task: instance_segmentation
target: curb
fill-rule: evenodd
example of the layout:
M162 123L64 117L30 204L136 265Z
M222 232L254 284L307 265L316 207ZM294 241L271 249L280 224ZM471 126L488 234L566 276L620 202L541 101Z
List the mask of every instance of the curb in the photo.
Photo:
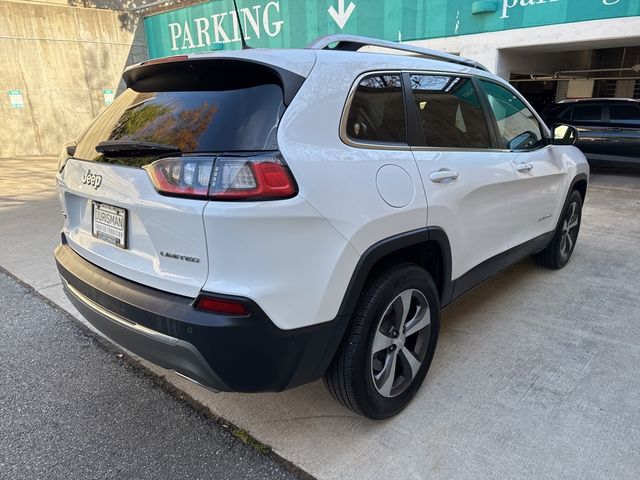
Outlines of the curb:
M168 381L165 376L159 375L145 367L139 361L111 342L94 332L86 325L62 307L39 292L34 288L0 265L0 274L4 274L24 288L31 294L57 311L67 318L88 338L98 346L108 353L114 355L136 373L151 380L155 386L160 388L170 395L173 399L181 404L189 407L205 419L213 421L225 429L239 441L256 450L259 454L268 456L290 473L296 476L301 480L317 480L315 477L273 451L271 447L254 438L250 433L216 414L200 402Z

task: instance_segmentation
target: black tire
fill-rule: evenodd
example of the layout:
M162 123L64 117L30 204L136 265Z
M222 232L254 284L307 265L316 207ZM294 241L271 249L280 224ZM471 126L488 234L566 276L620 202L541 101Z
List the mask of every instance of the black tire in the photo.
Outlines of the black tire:
M367 286L362 295L350 326L337 353L324 376L325 385L336 400L357 413L372 419L382 419L395 415L408 405L423 382L432 360L438 338L440 314L438 291L430 275L423 269L414 264L405 263L383 273ZM375 338L377 349L385 342L397 342L390 346L385 346L376 353L372 352ZM395 350L395 361L390 361ZM410 354L415 362L409 361Z
M583 201L581 194L574 189L569 196L566 206L564 210L553 238L547 247L533 256L534 260L541 266L552 269L558 269L562 268L569 262L577 241L580 227Z

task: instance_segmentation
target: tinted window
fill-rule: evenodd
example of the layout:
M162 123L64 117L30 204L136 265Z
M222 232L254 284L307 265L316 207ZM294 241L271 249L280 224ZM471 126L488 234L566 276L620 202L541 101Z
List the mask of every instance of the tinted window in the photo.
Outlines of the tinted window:
M538 121L532 112L517 96L507 89L493 82L480 81L496 120L501 139L500 138L501 148L513 150L523 150L537 148L543 145L543 138L541 129Z
M390 143L406 143L406 132L405 113L401 78L399 74L373 75L363 79L358 86L351 104L347 120L347 133L349 137L357 141L370 141Z
M573 107L572 118L573 121L601 121L601 111L602 107L598 105L577 105Z
M570 108L565 108L557 118L557 120L568 121L571 119L571 115L572 109Z
M251 87L220 91L183 91L139 93L128 89L108 108L98 117L79 141L74 157L89 160L103 160L102 156L94 149L102 141L150 142L178 146L183 153L204 152L222 152L248 150L277 150L276 137L278 123L284 108L282 91L279 85L265 84Z
M633 105L629 105L624 104L620 105L609 105L610 119L611 122L634 124L640 124L640 107Z
M474 148L490 148L491 144L488 127L477 95L471 80L467 78L435 75L411 75L411 83L413 94L418 110L419 118L424 135L424 141L423 145L441 147Z

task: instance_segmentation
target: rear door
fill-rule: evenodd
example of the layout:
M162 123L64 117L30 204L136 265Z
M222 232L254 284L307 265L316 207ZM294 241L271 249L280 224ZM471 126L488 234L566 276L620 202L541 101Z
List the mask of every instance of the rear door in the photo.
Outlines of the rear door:
M565 173L561 157L545 139L542 125L533 112L513 90L490 80L480 80L479 82L493 116L496 131L501 151L498 155L510 160L516 176L515 187L509 191L512 204L508 248L513 248L554 229L563 197L563 189Z
M255 152L276 150L277 127L285 106L283 89L276 76L252 70L250 63L235 70L227 64L218 74L218 81L197 74L197 68L172 68L162 64L164 70L151 75L138 74L142 80L139 90L127 89L96 120L79 140L75 151L58 177L59 193L66 217L64 233L71 247L90 262L122 277L159 289L191 297L196 296L208 277L208 260L203 215L215 158L233 152ZM216 62L208 62L205 69L208 76L216 73Z
M443 228L450 240L452 263L452 280L458 278L483 262L492 259L483 272L497 271L504 265L504 257L499 255L507 249L511 204L510 187L516 179L510 157L492 149L492 137L479 95L471 78L463 75L432 73L406 73L406 84L410 85L412 102L409 109L419 127L412 140L412 151L417 162L427 196L429 225ZM466 289L466 283L457 282L456 289ZM462 291L455 291L456 296Z
M612 160L617 159L640 163L640 102L621 102L609 103L607 111L607 126L603 130L603 140L607 147L607 152Z

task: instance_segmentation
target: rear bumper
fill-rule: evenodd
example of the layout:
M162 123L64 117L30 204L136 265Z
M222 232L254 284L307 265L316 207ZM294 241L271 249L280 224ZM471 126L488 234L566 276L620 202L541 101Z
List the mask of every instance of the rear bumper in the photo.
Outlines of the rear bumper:
M197 382L215 390L247 392L280 391L318 379L326 369L339 345L347 322L340 318L322 324L295 330L281 330L275 326L257 304L247 299L242 299L250 312L248 316L228 316L199 311L193 308L193 299L161 291L135 283L112 274L88 262L68 246L64 240L55 250L55 257L65 292L78 311L97 329L116 343L145 359L184 375Z

